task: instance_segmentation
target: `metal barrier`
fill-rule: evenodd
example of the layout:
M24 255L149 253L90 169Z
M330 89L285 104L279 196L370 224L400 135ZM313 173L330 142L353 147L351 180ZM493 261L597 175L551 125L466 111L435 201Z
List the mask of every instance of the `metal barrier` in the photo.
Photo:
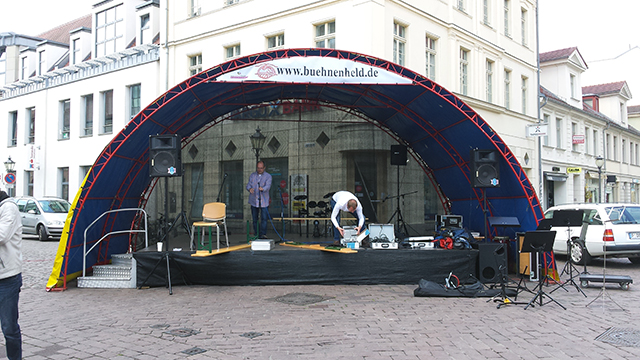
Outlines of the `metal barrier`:
M82 276L85 277L86 275L86 258L87 254L93 250L100 242L110 235L128 233L145 233L145 247L148 247L148 237L147 214L145 210L141 208L126 208L122 209L111 210L106 212L102 214L87 227L84 232L83 247L83 272ZM122 211L141 211L144 215L144 230L136 230L132 229L128 230L122 230L110 232L106 234L97 241L88 251L86 250L87 240L87 233L92 226L96 223L103 217L108 214Z

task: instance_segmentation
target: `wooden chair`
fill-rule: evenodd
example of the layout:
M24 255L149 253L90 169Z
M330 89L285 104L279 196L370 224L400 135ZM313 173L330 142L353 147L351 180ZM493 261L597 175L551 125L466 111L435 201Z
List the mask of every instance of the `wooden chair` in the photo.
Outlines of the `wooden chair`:
M212 246L212 239L211 228L215 227L217 231L217 249L220 250L220 226L223 225L227 247L229 246L226 223L226 203L212 202L204 205L202 214L203 220L195 222L192 225L191 250L204 250L208 249L210 253L213 251ZM209 230L209 236L208 247L205 247L204 242L204 231L208 228ZM198 230L197 243L194 243L194 238L196 233L196 229Z

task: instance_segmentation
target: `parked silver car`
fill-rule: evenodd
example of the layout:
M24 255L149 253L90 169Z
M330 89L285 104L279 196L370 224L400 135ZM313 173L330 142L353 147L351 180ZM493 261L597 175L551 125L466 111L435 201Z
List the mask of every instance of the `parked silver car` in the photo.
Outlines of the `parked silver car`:
M559 210L583 210L582 224L588 224L584 240L580 239L581 231L581 226L555 226L551 229L556 231L556 235L553 248L554 253L567 255L567 240L568 230L571 238L577 240L572 243L570 250L570 257L573 262L580 264L584 262L589 263L592 257L597 257L605 255L605 249L607 257L627 257L632 263L640 264L640 204L607 203L603 204L585 203L554 206L545 211L545 219L552 219L555 212Z
M28 197L20 197L15 199L21 213L23 229L23 234L33 234L38 235L40 241L46 240L50 237L60 237L70 208L70 203L64 199L49 197L40 198Z

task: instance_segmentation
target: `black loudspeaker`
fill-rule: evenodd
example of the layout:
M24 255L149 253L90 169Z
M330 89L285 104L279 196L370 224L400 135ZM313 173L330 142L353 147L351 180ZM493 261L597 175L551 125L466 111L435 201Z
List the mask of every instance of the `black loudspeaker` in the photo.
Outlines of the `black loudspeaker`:
M496 150L481 150L475 149L471 151L471 162L470 166L471 170L472 185L476 188L496 187L500 186L499 154Z
M150 177L169 177L182 176L181 149L181 140L180 136L176 134L170 135L151 135L149 138L149 161Z
M483 283L498 283L501 279L503 268L505 273L508 271L507 266L507 244L499 243L478 243L479 256L478 265L478 279Z
M391 145L391 165L407 166L407 147L403 145Z

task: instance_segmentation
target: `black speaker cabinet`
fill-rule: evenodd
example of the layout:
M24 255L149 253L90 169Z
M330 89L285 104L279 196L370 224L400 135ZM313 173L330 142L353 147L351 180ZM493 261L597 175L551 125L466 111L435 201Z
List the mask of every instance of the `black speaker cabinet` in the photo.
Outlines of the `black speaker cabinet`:
M150 173L150 177L165 177L182 176L181 151L181 140L180 136L176 134L170 135L151 135L149 138L149 157L150 161L149 165Z
M507 244L499 243L478 243L479 256L478 263L478 279L483 283L496 283L500 282L503 267L506 275L508 270L507 267L508 263L507 262Z
M492 188L500 186L499 155L498 151L492 150L481 150L475 149L471 151L471 162L470 166L471 170L472 185L476 188Z
M391 165L407 166L407 150L406 146L402 145L391 145Z

